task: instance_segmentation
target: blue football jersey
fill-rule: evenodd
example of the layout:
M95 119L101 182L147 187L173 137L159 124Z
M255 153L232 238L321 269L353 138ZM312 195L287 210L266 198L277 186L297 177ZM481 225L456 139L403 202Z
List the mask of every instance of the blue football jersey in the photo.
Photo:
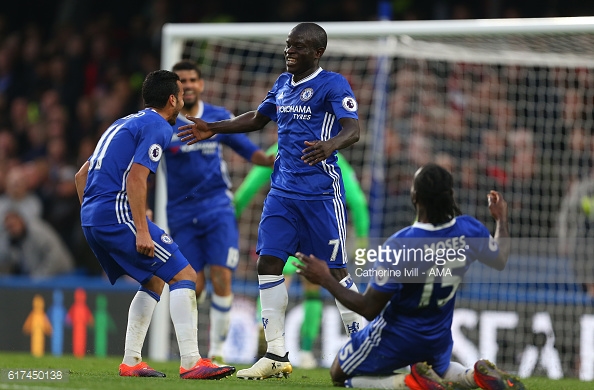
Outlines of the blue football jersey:
M319 68L316 72L298 82L294 82L290 73L282 73L257 110L278 124L278 152L271 180L271 193L290 198L308 200L330 199L344 196L344 188L337 161L336 150L331 157L312 167L301 160L306 141L327 140L337 135L341 128L339 120L343 118L357 118L357 103L351 88L347 81L342 75Z
M389 248L392 254L402 251L398 265L392 256L392 263L376 263L375 271L379 268L406 271L413 276L407 279L413 282L406 282L407 278L401 276L396 280L383 277L378 272L370 283L373 289L394 294L391 299L377 319L384 320L388 327L403 328L430 335L436 342L451 343L451 326L455 302L455 292L471 263L479 259L494 261L499 253L499 248L486 227L473 217L463 215L453 219L448 223L438 226L422 223L416 223L394 234L384 243L383 248Z
M168 147L173 131L171 125L160 115L152 109L145 109L117 120L103 133L92 155L88 160L90 164L88 174L81 211L81 220L82 226L101 226L133 222L128 200L126 179L133 163L137 163L147 167L150 171L155 172L163 153L164 148Z
M198 202L202 208L209 210L216 207L230 206L232 201L231 184L226 164L222 157L222 143L228 146L249 162L253 153L259 149L245 134L216 134L212 138L188 145L181 141L176 134L179 127L192 122L180 114L177 118L172 139L169 147L165 149L165 164L167 175L167 191L168 195L167 212L169 224L175 224L178 220L188 214L188 208L195 207ZM197 116L208 122L220 121L231 118L232 114L224 108L201 102Z

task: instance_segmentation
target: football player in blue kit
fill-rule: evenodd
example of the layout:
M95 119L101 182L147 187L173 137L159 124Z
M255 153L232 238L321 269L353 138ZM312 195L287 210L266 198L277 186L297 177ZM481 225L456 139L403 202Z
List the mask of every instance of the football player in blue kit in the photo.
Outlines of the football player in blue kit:
M216 364L223 364L223 346L228 332L232 299L232 274L239 262L239 234L234 210L231 183L225 162L222 158L222 144L227 145L246 160L258 165L269 166L274 165L274 155L267 155L244 134L218 134L209 139L187 146L174 134L170 144L164 151L167 185L167 215L169 231L197 273L196 288L197 297L206 292L204 268L208 265L213 292L211 297L209 351L207 356ZM180 78L184 91L184 106L176 120L174 131L185 124L193 123L186 119L187 115L210 121L230 119L234 116L225 108L208 104L200 99L204 86L201 70L193 60L182 60L174 65L172 69Z
M347 290L332 278L325 263L312 255L296 254L303 263L297 272L312 282L323 286L345 305L371 321L363 330L351 336L350 340L341 348L331 367L330 374L335 385L348 387L425 390L429 389L524 389L519 379L500 370L490 362L480 359L471 370L451 360L453 342L451 328L454 310L456 289L471 263L476 260L499 271L505 268L509 253L509 239L507 216L507 204L499 193L492 191L488 194L488 206L496 225L494 238L484 225L473 217L462 215L454 200L452 175L439 165L430 163L420 168L415 174L411 191L411 198L417 214L415 223L391 236L382 246L386 249L408 248L409 254L421 250L420 261L385 261L380 263L375 258L372 278L365 293L361 294ZM408 267L418 267L418 276L408 278L398 277L386 277L390 268L402 270ZM433 258L440 247L451 249L448 260ZM411 366L411 374L394 374L395 370Z
M343 180L337 162L337 151L358 142L360 132L357 111L357 102L350 86L342 75L322 69L319 64L327 44L326 30L314 23L300 23L291 30L287 37L284 52L287 72L281 74L258 108L229 120L208 123L193 117L188 117L194 124L179 127L178 137L190 145L219 133L239 133L259 130L272 120L278 124L278 150L271 179L271 189L265 201L258 231L257 252L259 256L257 268L262 310L262 319L267 345L267 353L250 368L238 371L237 378L254 379L288 376L292 371L285 345L285 314L288 298L282 274L283 267L289 256L297 252L318 253L327 263L334 278L344 286L356 291L356 287L346 268L346 215ZM347 333L355 333L360 329L361 317L336 301Z
M74 177L81 206L81 223L85 237L107 276L113 285L121 275L128 275L141 285L130 305L126 332L124 358L119 368L120 376L165 377L164 373L154 370L142 361L141 351L153 312L166 282L170 285L170 313L177 337L181 359L179 372L182 379L218 379L231 375L235 370L233 366L220 367L200 356L197 339L197 313L195 289L196 273L168 234L146 217L147 197L147 179L150 172L155 172L164 150L170 142L173 132L172 126L183 105L183 89L178 75L165 69L149 73L143 82L142 91L145 109L117 120L104 132L92 154Z

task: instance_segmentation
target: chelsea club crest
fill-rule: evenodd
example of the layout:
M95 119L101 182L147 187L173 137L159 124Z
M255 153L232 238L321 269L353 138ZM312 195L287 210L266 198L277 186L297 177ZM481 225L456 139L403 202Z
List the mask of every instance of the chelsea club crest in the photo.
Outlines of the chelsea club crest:
M313 95L313 91L314 92L312 88L307 88L303 90L300 95L300 99L305 102L306 101L310 100Z
M161 237L161 241L165 243L166 244L172 244L173 242L172 238L167 234L165 232Z

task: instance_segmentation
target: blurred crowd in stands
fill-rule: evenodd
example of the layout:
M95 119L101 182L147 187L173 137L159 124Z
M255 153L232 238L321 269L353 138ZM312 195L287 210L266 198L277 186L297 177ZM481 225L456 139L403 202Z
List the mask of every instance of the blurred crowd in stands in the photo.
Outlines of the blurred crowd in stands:
M592 175L594 148L594 102L589 91L594 87L594 73L581 69L571 69L485 65L431 61L401 60L391 88L386 150L387 166L387 184L385 234L394 226L406 226L406 217L412 213L407 184L417 167L431 161L439 163L454 174L458 201L463 211L478 218L489 226L491 219L485 204L485 196L489 189L496 189L505 194L510 210L510 230L513 237L555 237L557 216L562 198L572 186Z
M377 2L358 0L298 0L214 1L160 0L96 1L58 0L41 2L24 0L2 5L0 15L0 272L41 276L74 271L91 274L100 274L99 266L86 244L79 224L79 206L73 179L75 171L90 155L99 136L116 119L143 107L139 94L143 79L148 72L159 68L162 24L172 22L280 22L376 20ZM491 154L507 153L511 147L511 176L528 179L517 185L526 185L535 174L535 140L533 131L522 127L499 133L498 128L508 126L513 115L500 97L485 96L460 103L471 106L489 101L489 112L489 131L485 131L481 141L484 148L461 160L452 158L462 152L443 148L435 158L461 173L464 185L475 186L476 158L488 164ZM392 110L403 119L388 136L389 157L396 158L403 155L400 125L418 129L406 143L415 164L420 164L432 154L431 139L445 138L440 144L455 147L458 138L468 136L462 130L471 118L463 116L462 111L450 110L436 121L442 111L428 93L423 96L407 96L405 84L393 95ZM452 19L498 17L530 17L587 15L594 7L582 1L542 2L424 0L420 1L393 0L393 19ZM391 180L393 199L407 197L407 189L397 187L410 181L398 170L388 170L395 177ZM412 101L430 108L425 115L414 115L411 122L404 119ZM401 83L416 82L415 70L403 68L396 78ZM488 93L499 80L495 77L484 81L485 91L475 90L475 94ZM493 180L509 180L496 166L488 168ZM582 142L577 130L569 142L570 148ZM564 99L567 108L574 97L569 90ZM34 253L37 262L23 261ZM577 114L568 107L562 114ZM457 80L453 71L451 82L453 87ZM32 248L47 248L43 251L33 252ZM48 267L41 264L46 261L56 266ZM433 126L439 122L448 126ZM40 230L47 234L32 234Z

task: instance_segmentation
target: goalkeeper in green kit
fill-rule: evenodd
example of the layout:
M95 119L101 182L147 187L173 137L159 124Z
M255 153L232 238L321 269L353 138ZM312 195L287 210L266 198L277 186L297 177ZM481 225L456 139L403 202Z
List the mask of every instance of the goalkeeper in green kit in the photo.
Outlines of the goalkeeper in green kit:
M319 334L323 307L319 286L311 284L303 278L304 296L304 315L300 335L300 347L301 351L299 367L304 368L314 368L318 366L312 351L315 342ZM343 156L338 152L338 164L342 173L345 191L346 203L354 222L355 233L357 240L356 244L357 248L366 248L370 224L367 200L356 177L355 172ZM254 166L250 171L235 193L234 199L236 216L238 219L244 210L261 188L269 182L272 168L261 166ZM297 268L291 263L300 261L290 256L284 267L283 272L287 285L290 285L291 279ZM275 144L267 150L267 154L277 153L277 145ZM257 313L261 313L258 307Z

